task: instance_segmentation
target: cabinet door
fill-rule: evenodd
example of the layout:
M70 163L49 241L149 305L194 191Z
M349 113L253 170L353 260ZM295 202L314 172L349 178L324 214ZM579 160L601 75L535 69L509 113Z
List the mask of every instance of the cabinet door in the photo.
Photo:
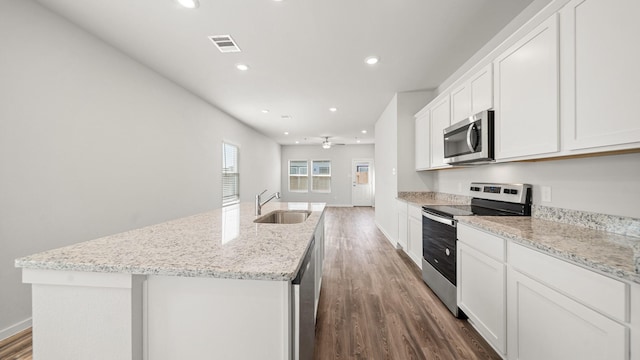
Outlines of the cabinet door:
M425 170L429 168L430 162L430 142L429 129L430 125L429 118L430 112L427 111L415 120L415 166L416 170Z
M561 10L562 60L562 118L565 135L566 149L580 149L640 142L640 119L638 115L637 105L640 95L640 49L638 45L640 0L618 0L614 1L594 0L573 0ZM626 147L639 147L636 143Z
M404 202L397 199L398 228L398 237L397 244L402 247L405 252L407 251L408 237L408 222L407 207L407 203Z
M458 305L475 325L484 338L492 344L501 354L505 354L506 348L506 284L505 265L467 246L459 241L457 245L457 277Z
M473 114L472 109L472 97L470 84L468 82L463 85L455 89L451 93L451 124L461 121L467 118Z
M557 15L555 14L501 55L494 61L496 90L495 139L495 149L496 159L520 157L557 152L559 148L558 85L559 80L558 29Z
M489 64L471 78L469 85L471 97L471 115L479 113L479 112L493 108L493 68L492 64Z
M431 111L431 168L446 167L450 165L444 163L444 140L443 135L444 129L450 126L450 102L449 97L447 97L435 104Z
M314 236L315 238L315 248L316 246L315 255L315 303L314 301L315 309L315 314L317 317L317 311L319 303L320 294L322 283L322 277L324 257L325 246L324 241L324 218L323 218L317 228Z
M547 287L510 268L508 274L508 347L508 356L509 360L526 359L565 360L569 359L592 360L627 360L629 355L627 343L628 329L624 326Z
M408 254L410 257L416 264L420 268L422 268L422 219L417 219L410 216L409 219L409 235Z
M462 85L458 87L451 92L451 124L461 121L479 112L493 108L493 69L492 64L490 64L474 75Z

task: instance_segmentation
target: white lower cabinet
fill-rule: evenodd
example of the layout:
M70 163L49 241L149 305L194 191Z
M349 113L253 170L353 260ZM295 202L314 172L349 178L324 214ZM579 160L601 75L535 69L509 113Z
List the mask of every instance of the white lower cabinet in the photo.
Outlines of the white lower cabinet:
M420 206L410 205L408 207L408 244L407 253L409 256L419 268L422 268L422 235L422 218Z
M568 360L625 360L630 358L627 344L628 328L617 322L610 319L553 289L542 284L513 269L508 270L508 327L509 333L508 360L523 359Z
M316 254L315 263L315 286L314 313L317 318L317 311L319 303L320 294L322 283L322 279L323 265L325 253L324 228L324 218L319 223L314 235L315 241ZM324 214L321 216L324 217Z
M504 357L510 360L640 360L640 301L640 285L626 282L603 275L460 222L458 226L457 265L457 280L458 304L481 335Z
M458 236L457 251L457 290L458 306L468 316L470 321L482 336L503 356L506 352L506 277L504 259L505 248L503 239L459 223L457 231Z
M397 211L398 223L398 234L397 245L406 251L408 244L408 222L407 207L407 203L401 200L396 200Z
M504 355L506 350L505 273L505 267L504 263L497 261L466 245L458 242L457 249L458 283L458 305L481 334L497 351Z

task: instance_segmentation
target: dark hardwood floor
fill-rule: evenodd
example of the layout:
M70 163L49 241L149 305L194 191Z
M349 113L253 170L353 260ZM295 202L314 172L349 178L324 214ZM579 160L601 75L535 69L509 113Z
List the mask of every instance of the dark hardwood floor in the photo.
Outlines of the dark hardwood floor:
M422 281L419 268L400 250L396 250L375 226L373 209L369 208L328 208L326 214L326 254L323 276L323 284L318 311L315 360L344 359L365 359L369 360L386 359L404 360L419 359L501 359L466 321L455 319L438 299ZM31 360L31 329L28 330L0 343L0 360Z
M424 359L501 359L494 351L466 321L455 319L422 280L420 269L400 250L396 250L377 228L374 221L374 211L370 208L328 208L326 214L326 255L323 274L323 284L318 311L315 360L342 359L395 359L399 360Z

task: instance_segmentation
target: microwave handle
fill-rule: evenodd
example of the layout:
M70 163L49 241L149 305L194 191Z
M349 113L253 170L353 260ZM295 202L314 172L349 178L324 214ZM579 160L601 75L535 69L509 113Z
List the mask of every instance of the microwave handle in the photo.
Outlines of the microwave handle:
M467 146L471 152L475 151L475 147L472 143L471 137L476 128L476 124L472 124L468 127L466 137Z

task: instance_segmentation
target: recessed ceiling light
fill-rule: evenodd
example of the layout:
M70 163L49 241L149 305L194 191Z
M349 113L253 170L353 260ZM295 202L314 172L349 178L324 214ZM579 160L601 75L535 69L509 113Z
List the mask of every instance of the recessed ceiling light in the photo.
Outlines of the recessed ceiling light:
M356 141L356 143L360 143L361 142L358 138Z
M362 130L361 132L362 134L366 134L367 132L367 130Z
M289 135L289 132L286 132L285 130L284 135Z
M265 114L269 113L269 110L267 109L263 109L261 112Z
M243 71L247 71L249 68L249 66L245 64L237 64L236 67L238 70Z
M299 144L299 141L297 140L294 142L297 144Z
M376 56L370 56L365 59L365 63L367 63L369 65L374 65L378 63L379 62L379 58Z
M334 112L338 111L337 110L337 108L333 107L329 108L329 111Z
M176 0L179 4L185 8L191 9L196 8L199 6L199 1L197 0Z

